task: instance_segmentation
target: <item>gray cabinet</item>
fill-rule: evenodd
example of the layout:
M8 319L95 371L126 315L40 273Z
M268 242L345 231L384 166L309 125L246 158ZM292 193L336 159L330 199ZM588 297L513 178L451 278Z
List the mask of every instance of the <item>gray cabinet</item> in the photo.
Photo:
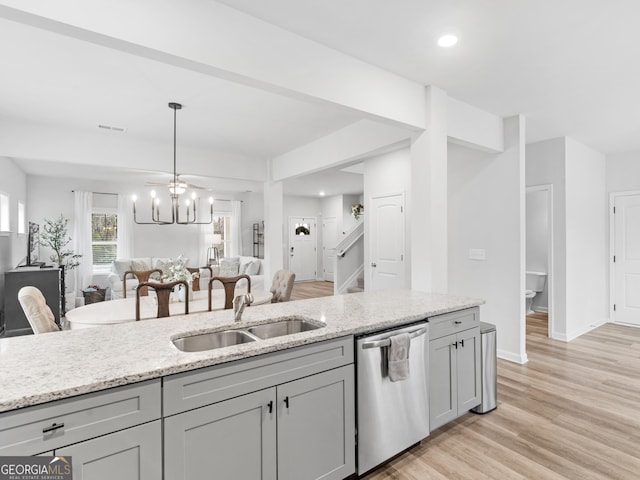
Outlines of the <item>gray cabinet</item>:
M73 480L156 480L162 478L162 440L161 421L157 420L150 423L134 427L55 450L55 456L72 456Z
M165 458L165 478L191 480L208 479L207 472L216 471L216 478L269 479L310 479L341 480L355 472L355 444L354 382L352 338L348 337L245 360L195 372L176 375L165 382L165 411L180 412L164 418ZM205 398L214 403L198 405ZM246 392L252 387L259 390Z
M165 450L165 479L189 479L198 480L213 477L211 472L215 472L215 478L226 478L276 480L276 433L275 388L270 388L169 417L164 420Z
M47 304L51 309L58 325L60 321L60 268L40 268L26 267L5 272L4 308L5 336L13 336L29 334L33 333L31 328L18 301L18 291L25 286L36 286L43 294Z
M277 387L278 425L278 480L327 479L341 480L355 471L354 445L355 431L355 418L354 377L353 366L347 366L281 385Z
M432 431L463 414L480 403L480 345L479 312L476 308L435 317L429 319L430 327L430 377L429 381L430 425Z
M73 476L74 480L104 480L116 478L120 480L156 480L162 477L161 380L157 379L136 384L88 394L0 414L0 455L54 455L72 457Z

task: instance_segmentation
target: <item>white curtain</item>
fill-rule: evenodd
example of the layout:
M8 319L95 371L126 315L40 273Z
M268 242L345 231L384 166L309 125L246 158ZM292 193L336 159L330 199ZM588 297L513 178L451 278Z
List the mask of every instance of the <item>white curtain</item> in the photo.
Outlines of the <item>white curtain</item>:
M208 265L207 251L211 244L207 244L208 237L212 235L213 229L211 224L204 224L199 226L198 232L198 236L199 254L198 265L205 266L203 265Z
M132 198L128 195L118 195L117 220L117 258L133 258L133 230L134 226L133 217L133 203Z
M230 237L230 253L228 256L234 257L243 255L242 246L242 216L241 212L242 202L238 200L231 200L231 209L230 230L231 228Z
M91 219L93 200L93 192L75 191L74 206L74 226L72 239L74 252L81 255L80 264L77 268L73 270L73 278L74 282L73 289L79 297L78 291L85 288L91 284L93 272L92 237Z

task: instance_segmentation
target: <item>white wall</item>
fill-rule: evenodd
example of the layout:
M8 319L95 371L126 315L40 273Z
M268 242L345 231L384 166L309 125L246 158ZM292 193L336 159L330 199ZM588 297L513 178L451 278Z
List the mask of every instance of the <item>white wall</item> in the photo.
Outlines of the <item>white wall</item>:
M608 230L606 184L606 161L604 155L568 137L564 137L527 145L527 186L553 184L553 269L551 278L552 302L552 338L569 341L606 321L608 316L607 299L607 240Z
M606 189L608 193L630 191L640 191L640 151L633 151L620 154L612 155L607 156L606 163Z
M321 280L322 252L322 205L321 198L293 196L284 196L283 203L283 210L284 214L283 219L283 240L286 246L284 258L284 268L289 269L289 235L288 226L290 217L315 217L316 221L316 278Z
M29 175L27 179L27 207L28 219L42 225L45 218L54 219L62 215L69 219L69 233L73 232L74 199L73 190L113 193L128 195L138 192L138 211L140 220L147 219L150 202L147 189L138 184L123 182L119 183L94 180L35 176ZM134 239L133 255L137 257L171 257L181 254L189 258L191 266L199 264L204 256L206 246L200 244L199 225L134 225L133 235ZM237 195L223 195L227 199L243 199L243 221L242 225L243 249L245 253L251 253L251 224L262 216L262 194L239 194ZM167 214L168 193L164 198L160 189L157 189L161 200L161 214ZM41 254L42 261L48 261L49 253L42 247ZM227 202L216 202L215 209L225 209Z
M526 271L547 272L549 257L548 253L549 217L549 192L545 190L535 190L526 192ZM544 290L536 294L531 305L534 311L537 307L541 311L547 311L548 307L548 287L549 283L545 282Z
M553 257L553 268L546 282L550 285L552 302L549 313L552 320L551 337L557 339L565 338L567 329L566 319L567 309L566 293L567 277L566 267L567 261L566 219L565 148L565 137L528 144L526 148L526 186L553 185L552 213L553 243L552 247Z
M405 199L409 196L411 185L411 153L409 147L364 160L364 214L365 230L364 239L365 243L364 250L364 266L365 290L371 275L371 268L368 260L370 256L369 247L370 232L367 220L367 212L370 208L370 201L372 197L388 194L394 194L405 193ZM410 246L411 238L410 232L411 224L411 209L407 202L405 213L405 249L406 254L405 261L406 268L404 285L411 289L411 250ZM414 206L418 211L420 206Z
M505 137L505 151L500 154L484 153L453 144L448 145L448 185L449 293L485 298L486 304L481 307L481 320L497 324L498 356L521 363L526 362L524 320L524 118L512 117L504 121ZM483 249L486 253L486 260L481 261L469 259L469 249Z
M6 236L0 235L0 310L4 310L4 272L13 269L19 264L24 263L27 252L27 235L18 235L17 208L18 201L25 203L26 209L26 221L28 222L31 218L29 211L30 206L27 198L26 175L11 159L4 157L0 157L0 191L10 196L10 226L11 232ZM0 324L3 325L3 316Z
M607 246L608 226L606 184L606 159L604 155L568 137L566 141L567 248L567 340L571 340L608 320L608 299L607 286L608 264Z

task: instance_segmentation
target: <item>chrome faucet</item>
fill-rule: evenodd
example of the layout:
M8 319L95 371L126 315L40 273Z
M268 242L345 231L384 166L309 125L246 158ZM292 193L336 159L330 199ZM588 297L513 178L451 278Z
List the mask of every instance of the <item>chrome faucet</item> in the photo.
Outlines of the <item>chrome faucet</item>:
M253 297L251 293L246 293L248 294L240 295L236 296L233 301L234 317L235 322L240 322L241 320L242 314L246 306L250 305L254 301Z

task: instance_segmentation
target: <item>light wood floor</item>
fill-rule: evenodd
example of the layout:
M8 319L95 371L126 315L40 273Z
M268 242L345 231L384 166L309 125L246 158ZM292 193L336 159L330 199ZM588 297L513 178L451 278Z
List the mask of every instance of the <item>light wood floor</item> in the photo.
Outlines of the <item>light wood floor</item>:
M527 318L527 350L529 362L524 365L498 360L498 409L485 415L468 414L432 433L430 437L389 464L367 476L366 480L397 479L537 479L640 479L640 329L607 324L568 343L551 340L547 336L546 315Z
M334 294L334 283L326 281L313 281L309 282L298 282L294 284L290 300L296 300L320 297L331 296Z

